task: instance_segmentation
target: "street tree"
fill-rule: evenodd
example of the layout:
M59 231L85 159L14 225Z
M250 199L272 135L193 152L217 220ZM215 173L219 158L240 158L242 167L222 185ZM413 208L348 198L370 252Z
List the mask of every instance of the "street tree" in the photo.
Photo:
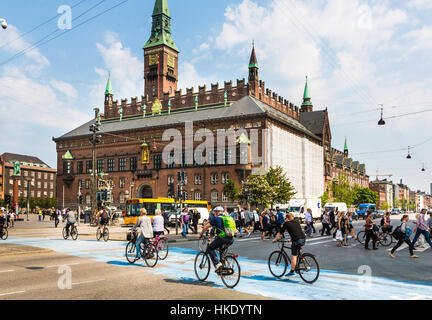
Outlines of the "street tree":
M275 204L285 204L289 202L293 197L296 193L294 188L287 177L286 178L286 173L283 172L283 168L279 166L275 168L271 167L265 176L269 186L272 188L274 192L272 197L269 199L269 203L272 209Z
M386 202L385 202L380 205L380 209L386 211L392 207Z
M271 199L273 199L276 197L276 193L274 189L270 187L265 175L250 175L247 180L247 182L242 187L248 189L251 196L250 201L252 205L257 206L267 206L271 203Z
M227 197L231 202L241 199L241 197L240 188L236 187L234 180L228 179L224 185L223 190L223 191Z
M324 207L325 205L326 204L327 204L330 199L330 197L328 191L325 191L323 195L320 197L321 201L321 206Z
M333 181L332 185L332 189L333 197L335 202L341 202L346 203L348 207L352 206L354 203L354 193L351 187L350 187L347 175L341 174L339 174L339 176L337 180Z
M354 205L358 206L358 205L363 203L376 204L378 203L378 193L371 190L372 189L366 188L362 188L357 186L353 188L353 193Z

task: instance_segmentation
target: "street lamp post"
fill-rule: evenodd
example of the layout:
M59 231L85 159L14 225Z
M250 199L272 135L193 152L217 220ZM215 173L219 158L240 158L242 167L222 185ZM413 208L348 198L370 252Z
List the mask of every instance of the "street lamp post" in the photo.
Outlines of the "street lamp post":
M0 18L1 25L3 29L7 29L8 25L6 21L6 19L2 18Z
M26 176L28 177L25 177L25 181L27 181L27 221L29 221L29 217L30 203L30 189L31 181L34 179L30 176Z
M90 126L90 131L92 132L92 136L89 139L92 145L92 214L93 216L97 207L97 176L96 153L96 148L97 144L101 142L101 135L97 133L100 131L100 124L98 120L98 117L96 115L95 123L91 125ZM96 114L99 114L99 108L95 108Z

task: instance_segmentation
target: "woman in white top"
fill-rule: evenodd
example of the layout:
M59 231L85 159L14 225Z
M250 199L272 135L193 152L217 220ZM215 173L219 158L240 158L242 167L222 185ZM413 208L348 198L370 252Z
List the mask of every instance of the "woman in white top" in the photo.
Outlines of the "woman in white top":
M137 221L136 225L134 226L134 230L138 229L138 227L140 231L140 235L136 241L136 250L137 254L136 259L137 260L141 258L140 255L141 252L140 247L141 243L148 243L148 240L152 238L153 236L153 232L151 220L147 215L147 211L144 207L140 211L140 216Z
M159 236L164 234L164 219L162 216L161 210L156 208L155 215L152 219L153 227L153 231L154 237Z

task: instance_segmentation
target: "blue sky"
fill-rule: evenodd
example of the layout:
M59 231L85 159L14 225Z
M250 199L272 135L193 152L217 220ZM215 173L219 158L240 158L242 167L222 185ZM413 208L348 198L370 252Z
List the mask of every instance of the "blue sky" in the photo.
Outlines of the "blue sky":
M261 78L269 88L296 104L301 104L305 75L309 76L314 109L329 108L334 147L341 149L346 135L354 158L366 163L369 174L393 174L393 181L401 179L413 189L429 190L432 168L432 140L418 145L432 136L427 129L432 118L432 112L387 120L384 128L375 125L379 118L378 104L384 104L384 117L432 109L431 76L432 24L429 18L432 12L432 0L385 1L341 0L221 0L217 1L169 0L174 39L180 50L180 88L246 78L251 41L255 40ZM63 33L57 27L57 19L12 43L18 36L54 16L61 5L72 6L81 1L34 0L5 0L0 3L0 17L7 18L10 28L0 31L0 151L37 155L51 166L56 167L55 144L50 140L91 119L94 107L103 105L103 93L107 74L110 69L116 99L140 96L142 92L143 45L149 37L154 0L130 0L117 8L79 27L80 23L122 1L106 0L82 17L73 22L71 31L47 44L5 63L13 55L52 32ZM86 0L71 10L74 19L102 0ZM405 160L407 151L377 152L396 149L406 149L414 145L412 161ZM426 172L420 170L425 162Z

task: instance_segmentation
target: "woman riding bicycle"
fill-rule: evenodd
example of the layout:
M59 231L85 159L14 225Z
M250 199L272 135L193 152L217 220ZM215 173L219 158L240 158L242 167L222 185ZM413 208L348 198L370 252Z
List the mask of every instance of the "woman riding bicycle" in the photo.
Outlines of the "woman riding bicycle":
M297 258L300 252L301 248L305 245L306 241L306 237L299 222L294 220L294 216L292 213L288 213L286 216L285 222L282 227L280 231L277 235L273 241L274 243L278 241L287 230L291 238L288 242L292 242L291 251L292 255L291 268L290 272L287 275L287 277L295 275L295 269L297 261Z
M142 257L140 255L141 251L141 247L140 246L143 241L146 245L153 236L153 230L151 220L147 215L147 211L145 208L141 208L140 212L140 216L137 221L136 225L132 228L136 231L139 227L140 234L137 240L136 241L136 258L134 259L138 260Z
M160 236L164 234L164 219L162 215L162 213L160 209L156 209L155 211L155 215L152 219L153 227L153 231L154 237Z

